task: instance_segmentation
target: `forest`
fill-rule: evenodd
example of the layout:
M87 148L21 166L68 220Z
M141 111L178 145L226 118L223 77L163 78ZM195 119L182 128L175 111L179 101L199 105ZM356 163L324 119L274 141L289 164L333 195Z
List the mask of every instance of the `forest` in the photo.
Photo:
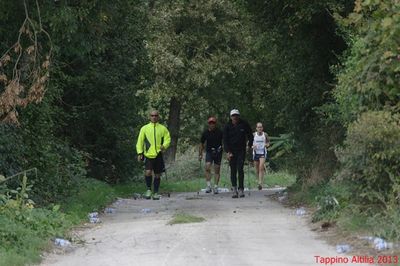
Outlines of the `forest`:
M22 254L24 227L42 228L40 235L33 235L38 239L49 238L64 229L61 203L76 195L82 186L120 186L143 180L142 166L136 159L135 147L140 127L148 122L149 110L159 109L162 123L168 127L172 141L165 158L172 169L177 156L192 156L189 151L199 144L200 135L210 115L216 116L221 126L228 122L230 109L237 108L254 129L256 122L263 122L265 131L283 141L271 153L275 167L297 176L291 191L321 206L315 215L315 220L337 220L350 214L358 218L357 227L367 226L378 235L394 240L400 240L400 4L397 0L331 0L309 1L272 0L268 1L246 0L176 0L166 1L144 0L0 0L0 254ZM325 204L334 198L340 205Z

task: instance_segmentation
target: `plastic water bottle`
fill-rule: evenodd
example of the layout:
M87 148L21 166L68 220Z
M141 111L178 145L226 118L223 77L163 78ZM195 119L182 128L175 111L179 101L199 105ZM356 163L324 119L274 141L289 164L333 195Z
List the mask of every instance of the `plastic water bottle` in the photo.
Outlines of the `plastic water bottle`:
M286 196L280 196L279 198L278 196L278 201L281 202L285 200L286 200Z
M113 214L116 213L116 209L114 208L105 208L105 213L109 214Z
M350 251L351 250L351 246L347 244L340 244L336 246L336 251L339 253L346 253Z
M385 240L381 238L377 237L375 237L373 241L374 245L376 245L380 243L385 242Z
M300 207L302 208L298 208L296 211L296 215L298 216L302 216L306 214L306 209L305 211L304 207Z
M92 217L94 218L90 218L90 223L100 223L101 222L99 218L97 217Z
M94 218L98 218L98 212L91 212L93 213L89 213L88 216L89 219Z
M144 208L140 211L143 213L150 213L151 211L152 210L148 208Z
M56 246L64 247L72 245L71 244L71 242L67 240L59 238L56 238L54 242Z

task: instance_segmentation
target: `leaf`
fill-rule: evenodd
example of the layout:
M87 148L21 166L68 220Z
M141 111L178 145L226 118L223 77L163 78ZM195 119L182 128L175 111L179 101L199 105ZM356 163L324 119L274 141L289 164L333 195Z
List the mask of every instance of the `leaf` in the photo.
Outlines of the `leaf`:
M388 17L387 17L385 18L384 18L381 24L383 28L387 28L391 26L393 22L392 18Z
M60 205L54 205L52 209L55 213L56 212L59 211L60 207Z
M387 59L394 56L396 55L391 51L385 51L383 55L383 59Z

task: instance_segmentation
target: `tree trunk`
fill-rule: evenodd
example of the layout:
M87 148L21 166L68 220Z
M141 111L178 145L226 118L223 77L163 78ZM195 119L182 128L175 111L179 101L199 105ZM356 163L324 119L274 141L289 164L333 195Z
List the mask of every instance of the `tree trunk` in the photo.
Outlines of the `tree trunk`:
M165 156L166 163L169 163L175 161L179 136L180 124L181 103L176 97L172 97L170 101L169 114L167 125L171 136L171 144L168 150L166 151Z

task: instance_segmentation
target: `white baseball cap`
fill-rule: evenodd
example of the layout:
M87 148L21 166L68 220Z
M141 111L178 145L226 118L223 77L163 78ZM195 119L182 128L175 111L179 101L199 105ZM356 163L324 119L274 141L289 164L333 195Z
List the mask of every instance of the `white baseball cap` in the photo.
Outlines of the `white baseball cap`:
M235 115L240 115L240 114L239 110L235 109L232 109L230 112L230 116Z

